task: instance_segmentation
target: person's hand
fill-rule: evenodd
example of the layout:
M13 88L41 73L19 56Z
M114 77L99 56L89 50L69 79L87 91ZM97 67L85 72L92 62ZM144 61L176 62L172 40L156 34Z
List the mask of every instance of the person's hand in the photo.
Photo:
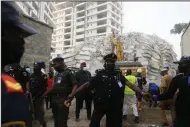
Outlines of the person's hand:
M71 103L69 100L65 100L64 103L65 106L68 107L72 104Z
M74 97L72 94L69 94L67 98L67 100L72 101Z
M29 96L30 92L28 89L25 94L27 98Z
M152 95L148 92L142 92L143 97L146 102L150 100L152 100Z

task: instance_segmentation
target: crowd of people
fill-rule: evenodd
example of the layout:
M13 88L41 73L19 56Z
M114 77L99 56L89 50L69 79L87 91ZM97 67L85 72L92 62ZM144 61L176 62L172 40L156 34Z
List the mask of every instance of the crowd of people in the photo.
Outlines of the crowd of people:
M125 77L120 70L115 69L115 63L117 60L117 56L113 53L104 56L104 69L97 70L95 76L91 76L90 72L87 69L86 63L82 63L79 71L75 73L65 65L64 58L60 57L53 58L51 65L57 73L50 71L48 76L45 72L45 62L35 62L33 65L33 73L30 73L31 69L27 66L21 67L19 63L24 52L24 38L38 33L38 32L20 21L19 14L11 3L12 2L2 1L1 3L2 43L2 69L5 68L5 70L1 72L1 80L2 112L1 121L3 127L28 127L32 126L32 121L37 120L44 127L48 127L44 118L44 103L45 97L47 105L46 108L49 109L49 102L52 109L54 124L55 127L68 127L67 120L68 122L69 108L74 97L76 97L76 121L80 121L80 111L83 105L85 99L87 112L87 119L90 120L90 127L100 127L100 122L103 116L106 115L106 127L122 127L122 120L127 119L128 111L127 112L128 107L132 107L135 118L135 122L139 123L139 113L142 109L142 98L147 99L150 95L147 93L143 91L143 85L147 84L146 80L142 75L142 70L138 69L138 74L136 77L132 75L132 70L127 70ZM159 89L154 84L150 84L149 91L151 95L149 100L151 106L153 100L157 106L157 101L160 101L161 115L163 119L163 126L167 126L169 124L165 114L165 110L169 109L171 110L173 127L190 127L190 109L190 57L183 57L177 62L178 66L179 74L172 78L169 74L169 67L165 65L161 72L161 84ZM91 112L91 107L93 101L94 107L92 114ZM11 65L8 68L7 65Z

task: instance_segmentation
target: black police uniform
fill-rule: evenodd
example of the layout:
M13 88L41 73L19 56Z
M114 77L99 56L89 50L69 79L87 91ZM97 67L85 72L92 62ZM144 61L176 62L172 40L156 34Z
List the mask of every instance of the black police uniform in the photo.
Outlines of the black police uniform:
M71 94L73 86L77 83L75 78L71 70L69 69L65 66L65 67L62 71L58 72L57 73L54 78L54 84L52 90L52 91L48 94L52 96L52 109L54 116L54 121L55 127L68 127L67 123L69 111L69 107L66 107L64 104L64 102L67 98L69 94Z
M158 96L158 99L161 100L166 100L172 98L174 98L173 97L177 90L179 90L175 103L176 120L174 122L174 127L190 127L190 100L190 76L186 76L182 74L178 74L180 75L175 76L172 80L167 92L163 94ZM189 62L188 64L190 65L190 56L189 59L187 61ZM183 56L181 60L183 61ZM186 59L185 57L184 59Z
M41 97L46 90L47 86L47 75L44 74L40 72L41 73L33 73L30 77L30 89L32 96L33 100L33 104L34 110L35 119L39 121L41 125L46 126L46 123L44 119L44 114L45 116L44 109L44 99L45 98Z
M1 120L2 124L14 121L23 121L27 122L27 121L29 117L29 113L27 100L25 96L24 97L24 92L20 84L15 80L11 77L5 74L2 74L1 85L1 100L2 106L1 108L3 109L2 112ZM13 87L9 88L9 87L12 83ZM14 86L16 87L18 88L14 88Z
M127 81L120 71L116 70L114 70L111 72L103 69L103 70L98 71L95 77L94 76L90 82L90 89L91 87L94 91L94 109L93 114L91 120L90 127L100 127L100 122L101 118L105 115L107 116L106 121L106 126L109 127L122 127L122 111L123 107L124 91L125 85ZM112 59L116 60L116 55L112 54L108 54L108 55L104 57L105 62L108 59Z
M19 67L14 69L13 72L13 76L15 80L16 80L21 84L24 91L25 93L26 91L26 85L28 81L29 83L30 77L29 73L24 69L25 68L20 67L20 64Z
M2 1L1 4L1 16L2 32L1 36L2 52L2 64L2 68L6 65L15 63L19 63L24 51L24 38L32 35L37 33L37 31L36 31L29 26L25 24L21 23L19 14L12 4L14 2L6 1ZM2 126L10 127L14 126L15 127L24 127L29 117L28 103L24 94L24 92L20 84L14 80L14 79L9 76L2 73L1 78L1 109L1 118ZM20 121L16 125L15 121Z
M80 110L83 105L83 101L85 101L86 105L87 113L87 118L90 119L91 117L91 113L92 97L91 90L87 88L76 95L76 110L75 114L76 112L75 116L76 114L76 119L78 119L80 114ZM77 85L78 87L89 81L91 78L91 73L89 71L79 70L76 74Z

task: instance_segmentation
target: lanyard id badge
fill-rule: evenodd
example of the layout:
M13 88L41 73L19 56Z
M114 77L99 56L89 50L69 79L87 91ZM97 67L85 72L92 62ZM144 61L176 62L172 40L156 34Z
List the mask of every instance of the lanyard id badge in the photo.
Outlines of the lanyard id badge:
M61 74L58 74L58 76L57 83L60 84L62 80Z
M121 82L122 81L117 81L118 84L120 88L123 86Z

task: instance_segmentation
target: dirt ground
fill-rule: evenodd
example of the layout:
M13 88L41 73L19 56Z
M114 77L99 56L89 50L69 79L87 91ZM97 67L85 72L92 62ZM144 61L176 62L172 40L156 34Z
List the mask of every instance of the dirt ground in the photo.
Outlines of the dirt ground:
M130 113L128 117L128 120L123 120L123 127L162 127L160 126L162 122L160 114L160 109L158 108L149 108L144 104L142 112L138 115L140 115L140 123L138 124L134 123L134 116L132 114L132 109L130 109ZM68 127L88 127L90 122L88 119L87 121L86 110L84 109L81 110L80 118L80 121L78 122L75 121L75 102L74 100L70 108L70 111L68 123ZM51 109L46 111L46 116L47 126L50 127L54 127L54 125L52 117ZM101 121L101 127L106 127L105 124L105 117L103 117L103 119ZM167 111L168 120L171 121L170 113L171 112Z

